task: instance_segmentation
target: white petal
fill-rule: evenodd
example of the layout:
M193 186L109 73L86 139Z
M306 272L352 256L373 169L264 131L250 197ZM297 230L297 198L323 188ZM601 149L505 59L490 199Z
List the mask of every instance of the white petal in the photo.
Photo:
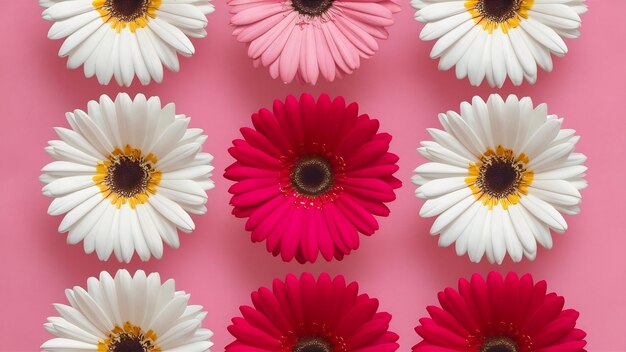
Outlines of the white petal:
M194 143L190 143L176 148L168 153L157 162L156 166L159 170L163 170L163 172L167 172L179 169L188 165L194 159L196 155L201 149L201 145Z
M89 11L95 11L91 0L76 0L74 1L64 1L58 2L44 11L42 15L44 19L57 21L76 16Z
M107 336L98 329L82 314L76 309L70 306L59 304L54 304L54 307L63 318L70 323L89 333L102 339Z
M74 192L62 197L56 198L53 200L48 209L48 215L60 215L69 211L73 209L80 204L86 201L90 198L96 194L100 192L99 187L93 186Z
M183 321L178 323L172 327L159 337L159 345L162 349L167 350L171 348L181 344L190 339L194 334L197 329L202 325L200 320L193 319L191 320Z
M518 262L522 259L524 251L523 247L517 235L509 212L504 210L503 215L503 232L502 234L505 240L506 244L506 250L509 254L511 258L514 262ZM499 264L503 261L496 256L496 260Z
M520 202L524 207L528 211L540 220L556 230L563 231L567 229L567 223L561 214L553 208L554 207L542 200L530 194L529 194L521 198Z
M131 318L133 322L142 322L146 314L146 299L149 294L147 286L147 278L145 272L142 270L138 270L134 275L132 281L132 296L127 298L133 303L131 307L132 311Z
M105 261L109 259L113 250L115 243L119 241L119 234L118 230L119 224L119 217L118 212L115 206L111 204L108 204L105 211L99 223L93 230L95 233L95 249L99 259Z
M443 228L447 226L454 221L462 214L476 201L474 196L470 195L465 198L454 205L439 215L433 224L430 230L431 234L439 233Z
M450 177L446 178L433 180L419 187L416 191L416 195L421 198L433 198L438 197L451 192L467 187L467 185L465 182L465 177Z
M141 226L140 226L136 210L130 210L128 212L130 216L130 221L132 232L132 237L134 248L141 260L146 261L150 258L150 251L146 243L145 235L143 234Z
M468 227L467 231L468 235L467 240L467 251L472 262L480 262L485 252L486 247L486 243L491 241L491 220L492 212L488 210L484 205L478 211L472 223ZM460 248L458 247L459 241L457 241L457 255Z
M491 212L491 219L490 238L492 246L494 257L494 261L498 264L502 264L504 258L507 252L506 247L505 230L506 232L504 221L505 223L505 219L506 213L500 206L495 206Z
M449 193L443 195L439 197L427 200L422 207L419 214L422 217L429 217L436 216L440 214L469 196L472 195L472 191L468 187L464 187L459 190Z
M152 153L158 157L162 157L173 148L173 147L184 135L186 129L188 125L188 120L176 120L168 126L156 140L155 140L153 145L148 148L148 152Z
M133 303L131 299L132 299L132 278L129 272L125 270L119 270L116 274L114 279L117 299L120 316L123 321L130 321L132 317L133 312L132 307Z
M475 202L454 221L442 230L439 239L438 245L441 247L446 247L450 245L456 241L462 241L460 238L466 230L478 211L483 205L479 202ZM467 242L465 239L465 247L467 246Z
M162 334L172 328L175 321L182 315L184 311L188 301L188 297L184 296L177 296L170 300L163 308L154 318L152 322L148 327L148 329L152 329L158 335Z
M63 338L55 338L45 342L41 347L43 349L47 351L54 352L71 351L75 352L92 351L97 351L98 349L97 345L75 340L71 339Z
M170 221L183 230L187 231L191 231L196 227L191 218L179 205L172 201L158 194L149 197L148 202L165 218Z
M163 253L163 244L161 239L159 235L159 231L157 227L154 223L148 212L145 205L142 204L137 206L136 208L138 219L148 247L149 247L151 253L155 258L160 259Z
M74 296L81 312L85 315L85 317L104 334L106 334L114 328L114 325L105 313L84 289L78 286L74 288Z
M135 228L132 226L130 213L135 211L127 207L123 207L118 211L119 217L119 243L121 251L122 260L128 263L131 259L135 251L134 240L133 242Z
M525 252L535 254L537 249L536 242L531 228L528 223L528 222L533 220L525 218L520 210L521 205L513 205L509 206L508 210L516 235L523 247Z
M156 18L148 22L148 27L154 31L162 40L180 52L187 55L192 55L195 50L193 45L189 39L177 28L169 23L158 18Z
M66 232L76 223L101 202L105 201L100 193L95 195L83 202L67 213L61 222L58 229L59 232Z

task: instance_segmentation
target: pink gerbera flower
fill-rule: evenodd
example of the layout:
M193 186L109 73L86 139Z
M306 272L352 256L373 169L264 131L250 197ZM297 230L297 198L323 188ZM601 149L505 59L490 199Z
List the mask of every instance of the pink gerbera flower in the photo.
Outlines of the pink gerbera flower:
M394 23L392 14L400 10L397 0L228 0L232 15L231 24L236 27L233 32L238 41L248 44L248 54L256 66L262 65L268 67L273 78L279 77L287 84L295 78L310 84L315 84L320 74L328 81L352 72L359 67L361 58L370 58L378 49L377 39L385 39L389 36L386 28Z
M317 282L312 274L306 273L299 279L293 275L288 275L284 283L276 278L273 283L273 289L262 288L252 293L252 302L255 307L245 306L239 307L243 317L233 318L233 324L227 328L236 340L226 347L226 352L261 352L265 351L278 352L347 352L351 351L370 352L390 352L398 350L398 334L388 331L391 314L384 312L377 312L379 301L364 294L358 294L358 284L354 282L347 285L343 276L338 276L332 280L328 274L321 274Z
M459 280L459 292L449 287L437 295L442 308L431 306L427 308L431 318L420 318L421 325L414 330L425 340L413 347L413 352L447 351L488 352L573 352L584 351L586 333L575 327L579 313L571 309L563 310L564 298L554 293L546 294L547 286L545 280L534 284L531 275L527 274L520 278L514 273L509 273L504 280L499 273L491 272L486 281L478 274L473 275L470 282L464 279Z
M238 160L226 169L225 178L238 182L228 190L233 194L231 202L234 207L233 214L239 217L249 217L245 228L252 233L252 242L266 241L267 250L277 257L279 253L284 261L290 261L295 257L299 262L316 261L319 252L328 262L334 257L339 260L359 245L359 232L371 236L379 227L373 215L388 216L389 210L384 203L395 199L394 189L402 185L393 175L397 169L398 156L388 152L391 135L378 132L379 121L359 114L356 102L347 106L342 96L331 101L328 95L322 95L316 103L310 94L302 94L300 101L290 95L285 102L274 100L273 112L263 109L251 116L255 129L241 128L245 140L235 139L229 153Z

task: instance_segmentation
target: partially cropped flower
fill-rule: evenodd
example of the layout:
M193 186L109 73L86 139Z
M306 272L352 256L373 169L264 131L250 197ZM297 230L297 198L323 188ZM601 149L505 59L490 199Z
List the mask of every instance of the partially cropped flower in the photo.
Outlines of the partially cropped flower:
M577 38L580 34L581 20L580 15L588 11L584 0L411 0L412 6L418 10L415 17L419 21L427 23L419 37L424 40L437 40L431 52L431 58L440 59L439 68L445 71L455 66L458 79L468 77L472 85L480 85L485 78L491 86L502 87L507 77L516 85L521 85L524 79L533 84L537 79L537 66L546 71L552 71L553 65L551 55L563 56L569 51L563 38Z
M201 38L206 36L207 14L214 12L214 6L207 0L39 0L40 5L45 8L42 15L44 19L55 22L47 33L50 39L65 39L59 51L59 56L68 58L67 67L73 69L83 66L86 77L96 76L100 84L107 85L113 76L119 85L130 86L135 76L145 85L152 81L161 82L163 78L163 65L176 73L180 67L177 55L191 56L196 50L188 37Z
M44 195L54 198L48 210L49 215L65 215L59 227L59 232L69 232L67 240L69 244L83 243L86 254L96 251L100 260L107 260L113 252L118 260L129 262L135 251L143 261L153 256L159 259L163 253L163 241L174 248L179 246L178 229L187 232L194 230L195 225L188 213L203 214L207 211L205 205L207 198L206 191L214 187L210 178L212 169L210 154L201 152L201 147L207 137L200 128L187 129L190 118L176 114L174 104L162 107L159 98L137 95L133 101L127 94L119 94L114 102L106 95L101 96L100 101L89 101L88 112L76 110L65 115L72 129L60 128L55 129L61 140L50 141L46 150L56 161L46 165L40 178L46 184L43 188Z
M430 161L416 168L413 182L420 186L416 192L417 197L427 199L420 212L423 217L437 217L430 230L431 234L440 234L439 245L445 248L455 242L458 256L468 253L471 260L478 263L485 254L490 262L502 263L507 251L514 261L520 261L524 255L532 260L536 257L538 243L547 248L553 247L550 229L560 232L567 230L567 223L562 214L572 215L578 213L582 196L579 191L586 187L584 162L587 157L573 151L579 139L574 130L561 128L563 120L554 115L548 115L545 103L534 108L530 98L519 99L511 94L505 102L499 95L491 95L486 103L480 97L474 97L472 103L462 102L460 115L452 111L438 116L444 130L428 129L433 141L422 142L418 152Z
M317 102L311 95L305 94L298 100L290 95L284 103L278 100L274 102L273 112L263 109L252 115L252 121L255 129L241 128L244 139L234 140L229 152L237 161L226 169L225 178L238 182L228 190L232 195L233 215L248 218L246 229L252 232L252 242L265 241L269 252L281 256L284 261L314 262L320 252L325 260L340 259L359 246L359 234L372 235L379 227L374 215L387 216L390 210L384 204L395 199L394 189L402 185L393 175L397 169L397 156L388 152L391 135L378 132L379 122L366 115L359 115L356 103L346 106L342 96L331 101L328 95L322 95Z
M267 66L273 78L280 78L283 82L288 83L295 79L310 84L315 84L320 76L329 81L351 73L359 67L361 59L371 57L378 49L378 40L388 38L387 28L394 23L392 14L400 10L396 0L229 0L232 16L231 23L235 28L233 33L239 41L248 44L248 54L256 66Z
M499 273L491 272L486 281L478 274L473 275L470 281L463 279L459 280L458 291L449 287L437 295L442 308L431 306L427 308L430 317L420 319L420 324L415 330L424 340L412 348L412 352L430 352L434 351L463 352L584 352L586 333L575 326L579 313L572 309L564 309L564 298L554 293L546 293L547 285L545 281L534 283L530 274L519 277L514 273L510 273L504 279Z
M324 273L316 280L310 273L305 273L299 279L292 275L287 276L285 282L275 279L271 290L262 288L252 293L253 307L247 306L239 307L243 317L232 318L233 324L227 328L236 340L226 347L226 352L242 352L247 351L268 352L392 352L398 349L398 334L388 331L391 315L385 312L378 312L379 301L358 292L358 284L354 282L346 285L345 279L340 275L331 280L329 275Z
M78 286L65 290L69 305L54 304L60 316L50 317L44 327L56 337L45 342L40 348L48 352L90 351L107 352L207 352L213 344L210 340L213 332L200 326L207 313L199 305L188 305L190 295L182 291L176 291L173 279L162 283L158 273L153 273L147 276L143 271L137 271L133 277L125 270L119 270L113 279L107 272L101 272L99 279L94 277L89 278L87 282L87 290Z

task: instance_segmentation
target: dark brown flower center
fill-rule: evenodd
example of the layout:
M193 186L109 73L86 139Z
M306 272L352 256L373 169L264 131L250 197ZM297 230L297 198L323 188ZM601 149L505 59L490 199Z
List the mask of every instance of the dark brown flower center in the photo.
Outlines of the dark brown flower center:
M484 17L494 22L501 23L506 21L511 18L515 16L520 9L523 0L480 0L476 6L477 11Z
M133 334L124 333L119 335L108 347L108 352L147 352L151 351L152 344L148 344L137 336L131 335Z
M125 22L129 22L133 21L138 18L144 16L148 8L150 0L107 0L104 5L104 7L112 16L121 21Z
M484 175L485 185L487 189L496 194L508 194L510 189L515 188L519 176L519 171L509 162L498 160L486 168Z
M508 197L509 195L517 193L520 185L522 181L522 177L525 171L525 165L517 160L504 156L491 155L487 157L483 158L483 162L476 180L476 184L481 191L493 198L500 199Z
M123 155L116 158L109 167L105 181L110 190L123 197L131 197L144 192L150 179L150 167L142 162L143 160Z
M494 337L486 339L484 344L480 348L479 352L519 352L518 345L516 341L508 337L504 336L500 336L498 337Z
M332 352L333 350L332 346L328 340L324 338L320 337L307 337L305 338L301 338L296 345L293 345L292 352Z
M328 191L333 186L334 180L332 169L332 167L328 161L321 157L306 157L297 161L291 171L291 182L294 189L300 194L313 197L322 195Z
M317 17L322 15L328 11L331 7L334 0L292 0L292 7L298 12L303 15L313 17Z

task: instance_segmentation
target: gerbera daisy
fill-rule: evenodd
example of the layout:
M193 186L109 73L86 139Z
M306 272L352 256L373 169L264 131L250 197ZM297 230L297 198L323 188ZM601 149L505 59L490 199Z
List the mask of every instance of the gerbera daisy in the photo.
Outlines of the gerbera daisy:
M560 129L563 120L554 115L548 115L545 103L534 108L530 98L519 99L511 94L505 102L499 95L491 95L486 103L478 97L474 97L472 104L465 102L461 104L461 115L451 111L438 116L444 130L428 129L434 141L422 142L418 152L431 162L418 166L412 181L420 186L416 192L417 197L427 199L420 212L423 217L438 216L431 229L431 234L441 234L438 245L445 247L455 242L458 256L468 252L472 261L479 262L485 253L490 262L502 263L507 250L513 261L520 261L523 255L532 260L536 257L537 242L548 249L552 247L551 229L561 233L568 228L562 214L578 214L581 197L579 190L586 187L585 175L586 167L582 165L586 158L583 154L573 152L579 138L572 129Z
M285 262L296 258L299 262L316 261L319 251L328 262L334 257L341 260L343 256L359 246L359 233L371 236L379 227L373 215L387 216L390 210L383 204L395 199L394 189L402 185L393 175L397 169L397 156L388 152L391 135L378 132L379 122L366 115L359 115L357 103L346 106L342 96L331 101L328 95L321 95L317 103L310 94L303 94L299 101L293 96L287 97L286 102L274 101L273 112L263 109L251 116L255 129L247 128L240 129L245 140L234 140L229 152L237 161L226 169L225 178L238 182L228 190L233 194L231 203L234 207L233 214L239 217L247 217L246 229L252 232L252 242L266 241L267 250L277 257L279 253Z
M391 314L384 312L378 312L378 300L358 292L358 284L354 282L347 285L343 276L338 276L333 279L326 273L321 274L317 282L311 273L304 273L299 279L293 275L288 275L285 281L274 280L272 290L264 287L252 293L252 302L254 307L246 306L239 307L243 317L233 318L233 323L227 330L237 339L226 347L226 352L261 351L276 352L347 352L351 351L390 352L398 350L398 334L388 331Z
M577 352L584 351L586 333L575 327L579 313L572 309L564 309L564 298L554 293L546 294L547 286L545 281L534 283L531 275L527 274L520 278L514 273L509 273L504 280L500 274L491 271L486 281L478 274L473 275L470 281L459 279L458 292L452 288L447 288L437 295L442 308L431 306L427 308L430 318L422 318L415 330L424 340L412 348L414 352L446 351L473 352L523 352L540 351Z
M306 83L315 84L321 74L328 82L351 73L360 66L360 58L370 58L378 49L377 39L385 39L389 36L386 28L394 23L392 14L400 10L396 0L228 0L233 15L231 21L237 41L248 44L248 56L253 59L255 67L261 65L268 67L272 77L281 79L285 83L291 82L295 77Z
M46 183L42 193L54 198L48 210L49 215L66 214L59 227L59 232L69 232L68 243L73 244L83 241L86 254L95 251L101 260L107 260L113 251L118 260L129 262L135 251L143 261L152 255L159 259L163 252L163 241L176 249L180 244L176 228L189 233L196 227L188 213L205 214L207 197L205 191L215 187L209 178L214 167L210 165L212 155L200 152L206 137L201 129L187 129L190 119L184 115L176 115L174 103L162 107L159 98L139 95L133 100L126 94L119 94L114 102L106 95L102 95L99 102L89 101L87 114L79 109L65 115L72 129L60 128L55 129L61 140L50 141L46 151L56 160L43 168L42 182Z
M206 15L213 12L215 7L207 0L39 0L40 5L45 8L42 15L45 20L55 21L48 33L49 39L59 39L66 38L59 51L59 57L69 57L67 67L73 69L83 65L86 78L96 75L100 84L107 85L113 76L119 85L130 85L135 76L145 85L152 81L161 82L163 78L163 65L176 73L180 68L177 53L187 56L194 54L195 48L188 37L201 38L207 35L205 29L207 22Z
M564 56L568 49L563 38L578 38L581 24L580 15L586 12L585 0L411 0L412 6L418 10L415 17L418 21L427 23L420 35L421 40L437 40L430 54L433 59L439 58L439 69L447 70L456 65L456 74L459 80L468 76L472 85L480 85L485 78L491 86L502 87L507 77L516 85L521 85L524 79L531 83L537 80L537 66L549 72L553 67L551 55Z
M78 351L119 352L161 352L174 351L197 352L208 351L213 344L210 340L212 331L200 327L206 314L199 305L188 305L190 295L182 291L175 291L174 280L168 280L162 284L158 273L153 273L147 276L143 271L137 271L133 277L125 270L119 270L114 279L106 272L101 272L99 278L92 277L87 280L87 290L77 286L65 292L70 305L58 304L54 305L61 317L49 317L44 328L57 337L45 342L40 348L50 352Z

